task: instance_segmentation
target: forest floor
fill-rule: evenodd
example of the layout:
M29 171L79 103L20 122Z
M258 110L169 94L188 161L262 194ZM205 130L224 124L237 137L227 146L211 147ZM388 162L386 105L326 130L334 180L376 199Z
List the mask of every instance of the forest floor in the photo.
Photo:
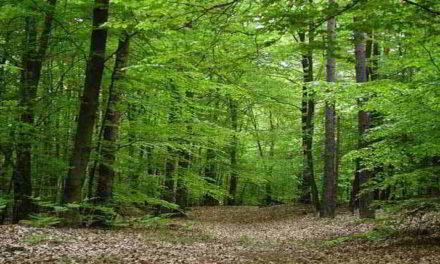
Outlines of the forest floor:
M188 219L177 219L162 225L140 229L126 228L114 230L46 228L37 228L17 225L13 226L0 226L0 263L142 263L146 264L161 263L262 263L400 263L440 263L440 240L432 239L403 238L395 239L368 238L367 234L374 234L373 223L362 222L347 212L340 212L335 219L320 219L305 207L283 205L270 207L215 207L193 208L189 214Z

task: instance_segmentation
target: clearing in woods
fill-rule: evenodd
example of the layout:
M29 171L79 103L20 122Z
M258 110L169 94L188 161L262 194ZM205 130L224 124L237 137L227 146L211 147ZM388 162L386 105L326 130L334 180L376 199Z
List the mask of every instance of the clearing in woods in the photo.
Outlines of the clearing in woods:
M377 263L440 263L440 244L438 238L419 240L413 237L396 239L375 237L373 225L357 218L346 212L340 212L335 219L319 219L306 207L284 205L270 207L215 207L193 208L189 214L188 219L177 219L154 227L139 229L126 228L117 230L37 228L22 226L0 226L0 263Z

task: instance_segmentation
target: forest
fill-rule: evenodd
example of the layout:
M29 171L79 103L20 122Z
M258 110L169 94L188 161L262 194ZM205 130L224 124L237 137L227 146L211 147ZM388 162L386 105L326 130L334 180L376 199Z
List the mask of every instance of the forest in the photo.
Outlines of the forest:
M440 263L440 1L432 0L0 0L0 263Z

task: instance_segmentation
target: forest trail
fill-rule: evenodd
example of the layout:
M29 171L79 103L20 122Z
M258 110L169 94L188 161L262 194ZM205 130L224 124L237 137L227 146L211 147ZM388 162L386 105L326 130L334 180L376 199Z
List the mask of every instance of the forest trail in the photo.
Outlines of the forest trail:
M97 230L91 229L56 229L19 226L0 226L0 263L142 263L146 264L161 263L321 263L440 263L440 243L434 241L422 243L414 239L406 240L369 240L359 235L373 230L373 226L359 220L347 212L340 212L335 219L319 219L306 207L282 205L270 207L215 207L193 208L189 214L188 219L177 219L154 228L142 229Z

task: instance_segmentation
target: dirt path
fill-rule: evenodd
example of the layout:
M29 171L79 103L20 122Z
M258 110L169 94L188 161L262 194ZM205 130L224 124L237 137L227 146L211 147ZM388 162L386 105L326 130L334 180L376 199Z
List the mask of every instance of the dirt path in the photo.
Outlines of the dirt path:
M45 229L20 226L0 226L0 263L185 263L364 263L440 263L440 245L438 241L392 240L369 241L365 239L351 239L358 234L363 234L373 229L372 225L360 222L349 214L343 212L335 219L318 219L306 208L294 206L261 207L231 207L195 208L190 212L188 220L176 220L163 226L147 229L100 230L80 229Z

